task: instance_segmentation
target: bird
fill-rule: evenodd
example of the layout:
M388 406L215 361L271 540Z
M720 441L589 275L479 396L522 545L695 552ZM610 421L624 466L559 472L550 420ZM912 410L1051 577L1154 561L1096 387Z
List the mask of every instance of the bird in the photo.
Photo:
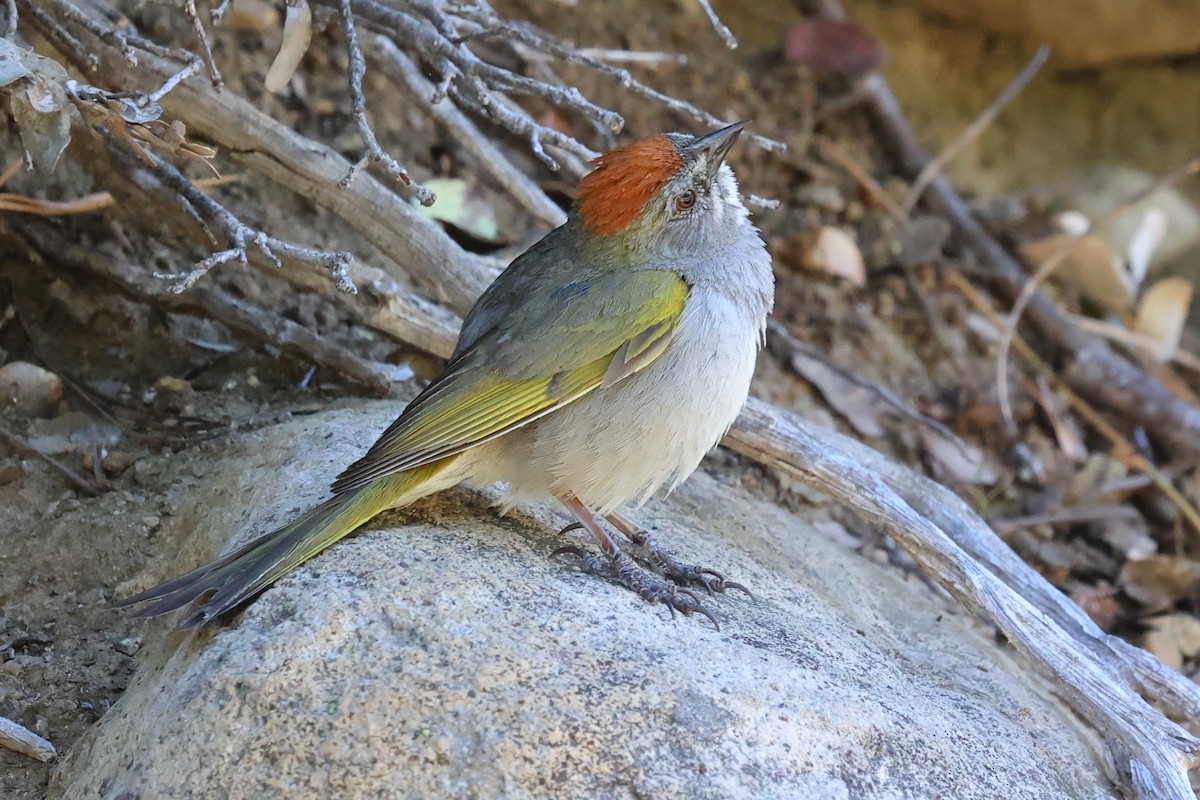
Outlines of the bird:
M119 602L119 607L145 603L136 616L155 616L193 605L178 626L197 627L241 607L298 566L352 533L378 514L463 483L507 485L500 514L527 500L556 498L576 520L571 526L590 532L599 550L569 544L554 553L575 556L580 570L597 574L684 615L699 612L718 624L699 594L746 588L709 569L681 562L622 510L639 506L661 490L668 493L692 473L727 432L746 400L775 295L771 258L742 198L726 156L748 122L739 122L700 136L671 132L627 142L591 161L565 221L518 257L484 291L464 320L455 350L440 374L410 402L367 452L333 480L331 497L289 523L193 571Z

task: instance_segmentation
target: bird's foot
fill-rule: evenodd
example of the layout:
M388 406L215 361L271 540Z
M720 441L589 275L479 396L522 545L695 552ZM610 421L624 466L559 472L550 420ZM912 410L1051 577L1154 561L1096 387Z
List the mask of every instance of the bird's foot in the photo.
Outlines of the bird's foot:
M577 557L580 570L608 578L633 591L644 599L652 603L662 603L668 608L673 617L677 611L686 616L697 613L707 617L720 631L718 620L703 604L698 596L690 589L684 588L642 568L626 553L616 549L611 555L605 554L597 555L578 545L566 545L555 550L552 556L567 554Z
M649 532L622 517L617 520L609 519L636 547L634 557L658 573L680 586L703 588L708 594L723 593L730 589L742 592L753 600L753 594L742 584L726 580L722 574L713 569L685 563L680 561L669 551L661 547Z
M729 590L740 591L753 599L752 593L742 584L728 580L719 572L710 568L690 564L679 561L671 552L659 546L653 537L646 535L644 541L640 542L634 540L637 550L635 557L647 564L652 569L680 586L701 588L710 594L723 593Z

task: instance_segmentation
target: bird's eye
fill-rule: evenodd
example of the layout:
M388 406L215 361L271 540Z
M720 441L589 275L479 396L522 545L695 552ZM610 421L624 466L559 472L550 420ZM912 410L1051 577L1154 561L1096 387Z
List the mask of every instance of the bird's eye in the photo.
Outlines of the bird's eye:
M685 211L693 207L696 201L696 193L692 190L688 190L676 197L676 208L680 211Z

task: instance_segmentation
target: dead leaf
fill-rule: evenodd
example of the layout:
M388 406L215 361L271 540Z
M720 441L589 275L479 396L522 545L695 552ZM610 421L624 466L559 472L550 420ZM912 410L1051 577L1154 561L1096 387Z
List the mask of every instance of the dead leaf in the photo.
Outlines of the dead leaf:
M826 364L801 352L792 354L791 365L798 374L815 386L830 407L845 418L862 436L881 437L885 432L879 420L877 405L877 395L869 389L854 383Z
M431 206L423 206L413 200L418 212L431 219L449 223L477 238L489 242L497 241L499 234L495 210L478 185L459 178L441 178L424 181L423 185L437 195L437 201Z
M275 4L266 0L237 0L231 7L222 21L222 25L233 30L242 31L250 31L261 34L275 30L279 24L279 14Z
M3 87L21 78L30 76L32 74L29 69L24 63L24 52L8 39L0 38L0 87Z
M899 245L899 252L895 259L902 267L911 268L923 263L936 260L941 256L942 250L951 233L951 224L943 218L930 215L919 215L905 222L896 233L896 239Z
M1070 597L1103 631L1111 631L1121 619L1123 612L1121 606L1114 596L1116 590L1111 588L1089 586L1077 590L1071 593Z
M1158 611L1168 609L1193 592L1200 583L1200 563L1183 557L1158 555L1138 561L1127 561L1121 569L1117 584L1130 596L1151 611Z
M853 79L867 74L877 69L886 62L886 53L878 41L864 29L852 23L819 16L791 26L786 32L784 49L786 58L794 63L808 68L818 75L839 74Z
M1064 247L1071 248L1054 275L1059 281L1075 287L1088 299L1110 310L1123 312L1134 305L1135 292L1122 257L1106 239L1094 234L1087 234L1077 238L1065 234L1025 243L1019 248L1026 261L1035 267L1052 258Z
M281 92L290 80L308 48L312 38L312 14L307 0L288 0L286 10L281 46L267 73L264 84L268 91L275 93Z
M72 108L62 84L68 77L66 70L58 63L29 51L24 51L5 40L0 51L0 86L10 86L10 110L19 131L27 162L38 172L50 173L70 141L71 112Z
M1168 362L1177 355L1193 294L1193 287L1189 281L1181 277L1170 277L1158 281L1149 287L1138 305L1134 327L1135 331L1157 343L1152 355L1157 361Z
M831 226L824 226L819 231L815 242L807 254L805 266L813 270L845 279L854 286L861 287L866 283L866 266L860 250L852 237L842 229Z
M1195 658L1200 652L1200 620L1191 615L1178 613L1165 615L1147 620L1152 629L1143 637L1142 647L1158 657L1163 663L1177 671L1182 671L1185 660Z
M1127 250L1128 271L1132 285L1136 291L1141 285L1148 273L1153 256L1165 239L1169 222L1167 214L1164 210L1154 205L1145 210L1130 238Z
M998 478L998 471L988 454L980 448L960 440L948 440L937 432L927 427L921 426L921 435L926 451L935 463L936 467L948 477L962 483L986 486L994 485Z

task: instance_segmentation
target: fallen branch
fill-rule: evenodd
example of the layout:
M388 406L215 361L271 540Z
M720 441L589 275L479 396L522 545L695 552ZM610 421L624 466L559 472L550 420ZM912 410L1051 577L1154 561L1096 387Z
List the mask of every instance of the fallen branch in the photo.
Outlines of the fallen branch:
M379 395L387 394L391 384L387 375L378 367L298 323L252 305L223 291L207 286L197 287L185 293L176 292L127 259L113 256L98 249L73 243L50 226L30 220L10 223L10 227L29 249L39 254L46 262L99 278L127 297L172 311L191 314L218 322L256 343L275 347L302 361L310 361Z
M0 747L28 756L42 762L47 762L56 757L56 749L51 743L26 728L7 718L0 716Z
M1148 704L1131 684L1161 681L1166 668L1146 653L1146 659L1125 659L1084 614L1025 564L954 494L847 437L808 425L794 416L756 400L750 401L723 444L833 497L863 519L886 530L926 574L973 613L994 623L1054 686L1056 692L1103 734L1113 782L1133 789L1144 800L1193 800L1187 769L1200 764L1200 742ZM1173 683L1172 700L1200 710L1200 689L1181 676ZM1034 605L1035 599L1056 611L1054 617ZM999 566L1008 568L1007 581L993 571ZM1141 673L1131 681L1124 674L1132 669ZM1069 632L1060 623L1060 619L1072 625Z
M8 430L4 425L0 422L0 440L8 449L42 461L64 478L73 488L87 496L96 496L101 494L101 487L85 478L69 467L35 448L22 437Z
M1183 457L1200 458L1200 409L1177 397L1161 380L1116 354L1107 344L1066 321L1055 305L1039 291L1031 294L1026 314L1040 334L1060 350L1064 377L1075 390L1107 406L1119 414L1144 426L1154 437ZM976 221L970 209L943 175L932 180L927 194L934 208L952 222L960 242L981 256L981 267L1005 296L1016 299L1029 277L1018 262ZM867 78L866 85L874 115L905 176L914 179L929 161L885 80L877 74Z

